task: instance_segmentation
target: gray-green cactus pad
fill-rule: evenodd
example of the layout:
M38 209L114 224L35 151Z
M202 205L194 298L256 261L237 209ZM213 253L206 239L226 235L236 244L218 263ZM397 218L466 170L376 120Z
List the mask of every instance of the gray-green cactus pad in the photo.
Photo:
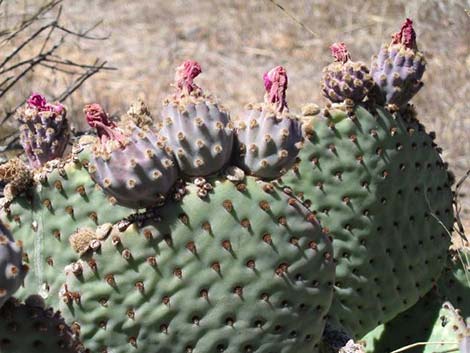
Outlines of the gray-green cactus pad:
M23 243L24 261L30 268L29 273L25 280L25 285L17 292L16 296L21 299L25 299L28 295L39 293L45 298L47 304L56 307L58 300L58 291L65 277L63 268L72 261L77 259L78 255L72 248L69 242L69 236L81 228L88 228L95 230L98 226L108 222L113 223L129 215L130 209L111 204L106 196L92 180L83 166L78 162L70 161L46 174L46 178L27 193L27 195L16 198L9 207L1 211L0 220L7 225L15 238Z
M335 295L330 315L333 323L342 327L355 338L359 338L380 324L388 321L411 306L433 286L444 266L450 239L443 225L449 229L453 223L452 198L449 176L431 138L413 117L411 110L406 117L391 114L381 107L367 109L363 106L357 106L350 116L343 110L330 110L326 116L312 117L312 134L299 155L302 161L282 178L285 185L290 186L304 201L333 236L334 256L337 263Z
M63 288L61 310L73 327L79 328L84 343L92 352L125 353L129 352L256 353L311 353L320 339L331 300L334 274L330 242L310 213L297 201L271 185L248 177L244 183L236 185L228 181L215 181L211 192L204 197L198 196L198 188L191 183L188 187L189 192L180 203L169 202L139 229L133 226L122 232L115 228L97 251L87 254L70 268Z

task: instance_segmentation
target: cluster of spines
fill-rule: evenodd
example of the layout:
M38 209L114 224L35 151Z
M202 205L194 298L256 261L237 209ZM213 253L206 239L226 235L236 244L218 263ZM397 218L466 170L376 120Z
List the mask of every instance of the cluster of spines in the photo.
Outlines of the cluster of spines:
M5 163L0 165L0 182L4 184L3 195L6 202L4 204L12 201L16 197L28 190L33 184L33 174L30 169L21 159L17 158L12 158Z

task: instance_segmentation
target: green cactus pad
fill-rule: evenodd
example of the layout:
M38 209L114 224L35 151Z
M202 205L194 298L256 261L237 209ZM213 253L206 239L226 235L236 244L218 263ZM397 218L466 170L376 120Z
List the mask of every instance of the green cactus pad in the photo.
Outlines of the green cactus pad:
M300 153L301 162L282 178L284 184L291 187L297 195L303 199L333 236L334 256L337 263L335 297L330 314L333 323L342 327L355 338L361 337L372 329L410 307L433 286L444 265L450 239L444 227L450 228L453 222L452 196L448 174L431 138L413 117L411 109L406 117L391 114L381 107L367 109L360 105L350 109L325 111L326 116L314 116L306 130L312 134ZM433 214L441 220L442 224L435 219Z
M221 352L237 353L254 352L312 353L320 339L331 300L334 277L331 243L307 209L295 200L270 184L247 177L244 183L237 184L227 181L212 182L213 190L206 195L199 193L196 184L188 184L188 193L180 203L168 202L138 228L132 224L125 230L116 225L97 251L85 254L83 258L70 267L62 292L61 311L72 326L79 329L85 345L93 352L125 353L130 352L187 352L198 353Z
M466 327L461 317L470 317L470 278L469 269L464 270L462 266L454 265L454 268L447 268L439 281L438 287L430 292L415 305L386 324L378 327L361 340L365 342L367 352L382 353L387 353L405 346L421 342L427 342L427 345L420 345L406 351L412 353L432 353L445 352L458 347L464 336L470 337L470 327ZM461 311L459 316L453 308L452 305ZM441 344L437 342L448 342Z
M11 204L0 212L0 219L11 232L15 239L23 243L24 261L31 268L24 282L24 286L16 294L20 299L24 299L31 294L40 293L45 299L48 305L57 306L58 298L57 293L65 277L63 269L65 265L77 259L78 255L72 248L69 242L69 236L78 230L85 227L94 230L100 225L107 223L113 223L129 215L130 210L110 203L104 194L91 179L88 173L80 163L70 161L45 174L46 177L24 196L15 198Z
M33 353L37 352L58 353L78 353L81 346L74 338L71 328L66 325L63 319L58 312L54 312L52 308L45 308L43 301L33 296L26 300L26 303L22 303L13 298L9 299L6 303L0 310L0 351L3 353Z

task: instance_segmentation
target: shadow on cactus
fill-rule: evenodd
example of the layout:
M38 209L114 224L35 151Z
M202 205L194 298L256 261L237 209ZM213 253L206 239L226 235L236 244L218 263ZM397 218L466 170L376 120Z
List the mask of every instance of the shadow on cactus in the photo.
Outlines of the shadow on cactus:
M464 346L470 338L470 284L468 274L469 268L465 268L466 264L463 264L455 253L453 257L449 262L436 287L432 290L415 305L410 309L402 313L388 323L377 328L363 338L367 352L381 353L390 352L404 348L409 348L405 351L416 353L446 352L459 350L463 353L469 351Z

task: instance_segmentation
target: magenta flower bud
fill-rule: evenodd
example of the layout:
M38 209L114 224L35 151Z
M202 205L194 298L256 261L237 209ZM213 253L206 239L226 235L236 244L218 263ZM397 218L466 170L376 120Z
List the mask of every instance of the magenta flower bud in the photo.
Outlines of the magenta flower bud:
M45 97L37 93L33 93L27 100L27 102L30 108L35 108L41 111L45 110L46 105L46 101Z
M264 85L266 90L266 94L265 99L267 103L274 103L276 106L278 111L281 112L285 109L287 109L286 92L288 84L288 80L286 70L282 66L278 66L263 75Z
M175 79L176 83L178 89L183 93L189 94L199 88L194 82L194 80L202 71L200 64L195 61L191 60L186 60L183 64L176 69Z

